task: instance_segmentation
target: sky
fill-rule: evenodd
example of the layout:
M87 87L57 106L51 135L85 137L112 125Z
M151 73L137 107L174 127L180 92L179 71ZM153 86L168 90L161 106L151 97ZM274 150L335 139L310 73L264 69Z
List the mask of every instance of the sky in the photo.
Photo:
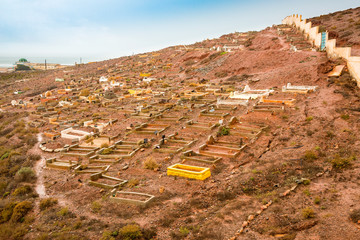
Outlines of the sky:
M145 52L157 50L170 46L193 43L207 39L215 38L228 33L263 29L274 24L280 24L283 18L294 13L302 14L304 18L308 18L332 12L360 6L359 0L301 0L204 0L87 0L0 0L0 57L82 57L85 62L108 59Z

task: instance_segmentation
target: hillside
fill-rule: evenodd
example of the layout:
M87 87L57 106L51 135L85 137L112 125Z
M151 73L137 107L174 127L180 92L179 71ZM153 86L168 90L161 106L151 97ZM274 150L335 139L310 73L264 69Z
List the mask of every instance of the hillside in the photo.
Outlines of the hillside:
M313 51L299 31L280 24L258 32L233 33L185 46L174 46L157 51L56 70L0 74L0 146L0 195L0 238L5 239L287 239L357 239L359 234L360 209L358 205L360 193L359 132L360 91L345 68L340 77L327 77L330 70L344 62L328 60L324 52ZM354 34L347 42L356 40L355 25L350 29ZM195 176L206 179L200 180L188 178ZM251 94L251 100L240 99ZM190 173L183 170L189 167L194 170ZM325 24L320 16L318 24ZM298 50L293 51L289 42ZM142 193L137 196L128 192Z

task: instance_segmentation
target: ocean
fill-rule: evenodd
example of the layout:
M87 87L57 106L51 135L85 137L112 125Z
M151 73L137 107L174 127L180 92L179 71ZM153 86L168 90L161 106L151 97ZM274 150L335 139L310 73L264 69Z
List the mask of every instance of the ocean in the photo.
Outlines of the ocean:
M28 60L29 62L34 63L44 63L46 58L47 63L52 63L64 65L75 65L75 62L80 63L80 58L66 57L29 57L23 56L25 57L0 57L0 68L10 68L14 66L15 62L17 62L20 58L24 58ZM84 58L82 58L81 61L82 63L86 63L95 60Z

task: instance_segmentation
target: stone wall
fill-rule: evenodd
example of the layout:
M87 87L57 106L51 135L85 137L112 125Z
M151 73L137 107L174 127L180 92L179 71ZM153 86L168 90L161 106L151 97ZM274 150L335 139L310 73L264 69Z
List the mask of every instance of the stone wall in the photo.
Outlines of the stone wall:
M330 59L342 58L347 61L347 66L352 77L356 80L359 87L360 87L360 56L351 56L351 47L336 47L336 39L328 40L328 34L326 31L326 50L327 54ZM294 14L283 19L282 23L288 25L295 25L299 29L304 32L304 34L308 39L315 47L320 48L321 42L321 33L319 33L319 26L311 27L312 23L305 20L307 19L302 19L302 15L296 15Z

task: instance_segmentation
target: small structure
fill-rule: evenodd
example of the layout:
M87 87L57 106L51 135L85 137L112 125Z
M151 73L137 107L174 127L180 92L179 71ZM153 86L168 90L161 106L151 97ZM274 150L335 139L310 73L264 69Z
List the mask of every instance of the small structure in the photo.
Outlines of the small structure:
M188 165L177 163L167 168L167 175L172 176L177 176L194 179L200 180L204 180L209 177L211 176L210 168L195 166Z
M66 170L70 170L78 165L75 161L67 160L59 160L56 158L51 158L46 160L46 167L55 169Z
M190 150L185 152L179 157L182 159L183 159L183 163L187 161L192 161L204 163L210 164L214 164L216 163L222 159L221 157L217 157L205 155L200 153L195 153L194 151Z
M70 139L78 141L80 141L86 138L86 137L91 135L92 134L84 131L78 130L76 130L72 128L69 128L62 131L61 132L61 137L66 139Z
M256 90L252 90L247 84L242 92L237 92L239 91L231 92L229 97L231 98L238 99L256 99L260 97L269 96L270 92L271 93L275 91L270 89Z
M294 86L290 84L292 83L288 83L287 85L282 87L282 92L283 92L300 93L305 94L309 92L312 92L317 90L318 86Z
M103 188L110 189L117 188L123 185L129 181L121 179L118 178L105 175L103 173L99 172L100 173L95 173L90 176L90 181L87 183L90 185Z
M111 197L110 195L110 200L121 203L127 203L134 204L140 206L145 206L149 204L155 197L155 196L149 194L143 193L134 192L116 191L117 190L113 191Z

